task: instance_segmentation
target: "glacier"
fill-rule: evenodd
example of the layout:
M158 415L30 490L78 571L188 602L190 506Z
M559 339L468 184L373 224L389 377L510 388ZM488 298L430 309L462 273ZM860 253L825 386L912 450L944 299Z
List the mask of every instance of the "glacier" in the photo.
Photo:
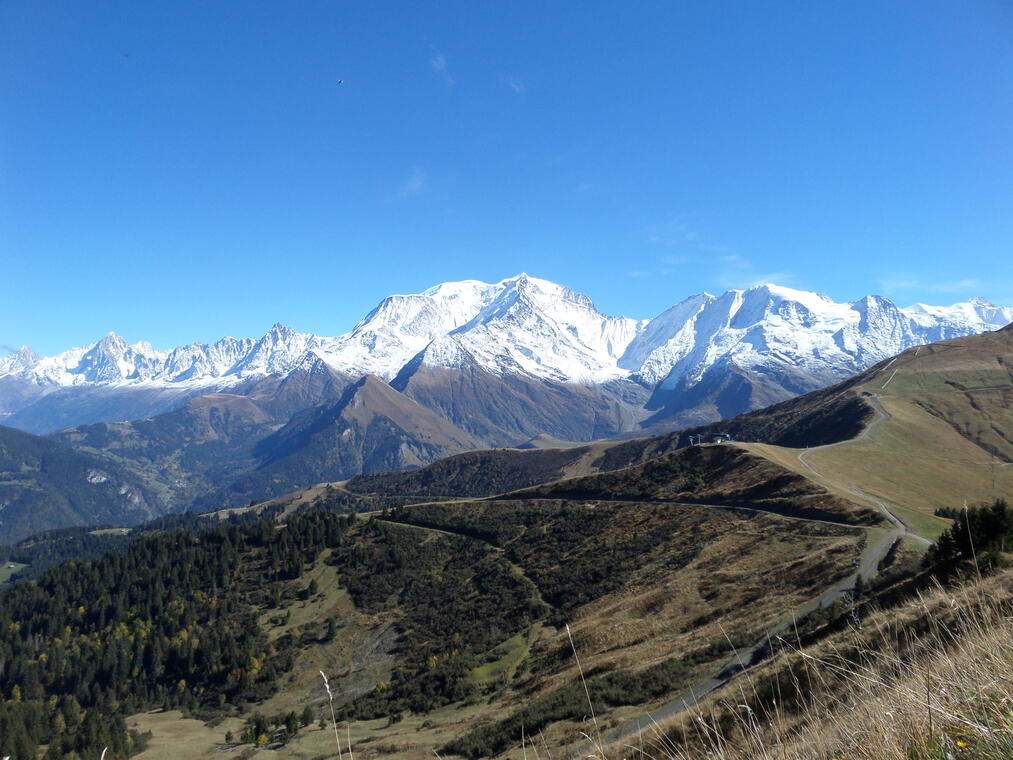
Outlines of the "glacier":
M884 297L871 295L850 303L838 303L818 293L769 284L715 295L706 292L690 296L650 320L603 315L588 297L561 285L522 274L494 283L469 280L439 284L421 293L387 296L347 334L334 337L319 336L276 324L260 339L225 337L213 344L197 343L161 351L144 341L130 344L113 332L93 344L44 358L26 347L0 359L0 396L4 380L17 382L20 395L33 396L58 388L127 387L225 389L256 377L285 376L320 361L349 378L372 374L389 382L410 362L451 370L466 362L498 375L516 374L559 383L598 385L624 378L648 388L690 387L723 361L759 371L783 365L829 380L842 378L915 345L997 329L1013 321L1013 307L996 306L979 298L943 307L918 303L902 309Z

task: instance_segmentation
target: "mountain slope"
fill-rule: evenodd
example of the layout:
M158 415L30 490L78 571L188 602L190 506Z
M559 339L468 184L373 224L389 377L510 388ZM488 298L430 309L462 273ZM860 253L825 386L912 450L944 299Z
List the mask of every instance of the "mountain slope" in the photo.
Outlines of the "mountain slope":
M159 494L164 510L175 511L188 508L194 500L251 471L259 464L253 452L258 444L285 424L295 413L315 404L338 398L351 382L319 360L315 360L281 378L271 376L245 385L246 394L212 393L193 397L175 410L132 422L95 423L61 431L50 436L76 448L114 461L135 474Z
M45 529L82 525L136 523L162 513L160 501L139 478L105 458L80 452L57 442L0 426L0 543L12 543Z
M53 435L53 439L117 462L148 482L160 494L166 510L179 510L187 507L196 498L251 469L255 464L253 453L255 445L280 427L268 413L247 396L228 394L207 394L190 400L178 409L158 416L133 422L101 423L70 429Z
M730 437L736 444L799 476L811 478L843 499L873 505L868 496L858 496L840 483L878 482L877 492L901 510L910 509L929 514L938 507L978 501L1013 492L1013 370L1013 328L914 348L837 384L755 411L716 423L652 437L558 449L476 451L442 460L416 471L355 477L343 488L378 504L446 498L487 496L527 488L542 482L617 470L662 457L696 442L708 443ZM837 474L829 481L805 465L806 461L827 474ZM930 533L939 529L939 522L931 519L922 526Z
M949 340L909 350L862 377L853 390L874 408L875 417L866 434L846 443L801 453L802 465L827 481L848 484L863 483L861 491L901 510L901 518L931 535L945 526L930 516L939 508L955 508L1013 494L1013 330L1005 330Z
M254 471L237 479L228 488L200 500L201 507L230 506L286 493L323 480L342 480L359 473L421 466L441 457L481 446L477 439L416 403L377 378L368 375L349 387L337 402L319 405L296 415L282 428L260 442L252 453L257 463Z
M586 386L574 383L561 383L520 373L494 373L483 367L451 336L437 341L405 366L390 384L409 397L478 437L488 446L511 446L543 433L567 440L584 441L607 437L634 426L643 415L639 410L648 394L634 383L618 380L605 384ZM454 366L433 366L428 361L436 350L443 352L453 351L456 355Z
M283 379L319 363L352 380L369 373L391 381L456 424L475 418L470 430L492 444L518 433L512 444L543 433L586 438L664 424L670 429L735 415L835 382L912 346L1001 327L1013 320L1013 307L996 307L979 299L947 307L919 304L903 309L876 295L851 303L836 303L819 294L771 285L690 297L649 321L603 315L586 296L559 285L522 274L493 284L474 281L445 283L418 294L388 296L350 332L336 337L315 336L277 324L258 340L229 338L162 351L142 341L131 345L113 332L95 344L43 358L26 348L0 359L0 412L8 423L37 433L92 422L143 418L170 410L194 396L223 391L241 395L266 378ZM555 396L563 415L536 416L530 406L545 396ZM573 421L568 429L548 430L546 425L562 416ZM488 389L499 407L489 412L478 397Z

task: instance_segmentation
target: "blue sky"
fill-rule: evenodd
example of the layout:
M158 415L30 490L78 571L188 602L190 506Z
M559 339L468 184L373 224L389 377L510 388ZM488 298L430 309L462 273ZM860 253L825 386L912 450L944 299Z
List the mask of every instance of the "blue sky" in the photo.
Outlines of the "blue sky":
M345 332L383 296L453 279L497 280L525 271L587 292L605 312L647 318L689 294L773 281L850 300L875 291L899 302L950 303L974 295L1013 305L1013 6L1003 2L467 2L33 2L0 3L0 343L50 352L90 342L110 330L163 347L230 334L259 336L276 320L323 335Z

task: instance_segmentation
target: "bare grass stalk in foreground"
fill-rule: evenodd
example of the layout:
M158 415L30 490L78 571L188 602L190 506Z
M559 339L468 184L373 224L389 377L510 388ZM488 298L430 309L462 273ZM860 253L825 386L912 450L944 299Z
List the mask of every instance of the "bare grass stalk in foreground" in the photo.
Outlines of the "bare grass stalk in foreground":
M600 754L602 746L601 736L589 690L572 636L569 624L566 624L565 628L571 648L573 652L587 700L591 719L594 726L596 737L591 742L597 749Z
M734 679L721 693L666 722L600 751L598 745L591 756L603 760L647 757L662 760L1013 760L1013 570L955 589L938 588L901 607L872 614L859 626L803 649L781 639L781 650L768 662Z
M332 725L335 737L339 760L342 758L342 753L339 735L335 715L333 708L333 695L327 677L321 669L320 674L322 678L328 698L332 720ZM351 753L351 748L349 744L349 753Z

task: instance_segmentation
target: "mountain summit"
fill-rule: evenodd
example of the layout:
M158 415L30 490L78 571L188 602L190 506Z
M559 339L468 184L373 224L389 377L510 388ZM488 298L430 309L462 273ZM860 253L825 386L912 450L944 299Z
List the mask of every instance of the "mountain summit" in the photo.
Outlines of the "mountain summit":
M705 292L688 298L647 321L602 314L588 297L564 286L523 274L493 284L470 280L440 284L421 293L387 296L347 334L334 337L317 336L277 324L258 340L226 337L214 344L194 344L160 352L144 341L131 345L113 332L94 344L43 358L25 348L0 360L0 412L8 423L38 432L59 425L96 421L113 413L108 403L94 405L91 419L40 412L71 403L75 390L108 399L110 394L145 393L148 414L164 411L198 394L236 388L269 377L284 378L322 363L343 376L357 378L369 374L405 387L405 379L421 371L480 373L482 378L511 378L512 383L555 383L607 394L606 405L646 403L654 421L674 416L689 424L747 410L834 382L911 346L997 329L1013 321L1013 310L976 299L950 306L914 305L903 309L883 297L870 295L851 303L836 303L824 295L770 284L713 295Z

